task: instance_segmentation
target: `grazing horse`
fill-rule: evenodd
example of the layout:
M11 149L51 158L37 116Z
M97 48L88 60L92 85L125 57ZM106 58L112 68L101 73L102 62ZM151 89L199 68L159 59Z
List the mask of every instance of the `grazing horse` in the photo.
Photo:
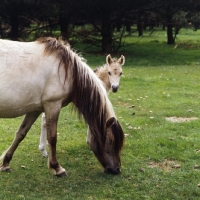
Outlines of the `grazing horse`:
M107 92L108 94L111 89L112 89L112 92L117 92L119 87L120 78L122 74L122 64L123 66L125 62L125 58L122 54L121 57L119 59L113 58L109 54L106 58L106 64L102 66L95 69L94 71L97 76L102 82L103 85ZM46 137L47 133L46 126L45 114L42 115L41 131L40 140L39 149L44 157L45 157L48 155L46 149ZM87 137L86 141L89 145L90 139L90 137L89 128L87 132Z
M121 163L120 158L120 153L122 149L124 140L124 133L115 115L112 105L107 96L107 94L100 81L87 64L74 52L61 40L57 40L53 38L41 38L34 42L20 42L4 40L0 40L0 118L12 118L25 115L24 119L21 124L10 147L1 156L2 163L0 166L0 171L10 171L10 162L15 151L20 143L25 137L27 133L40 114L43 112L45 113L47 132L47 138L49 146L49 152L48 167L52 170L56 176L66 176L66 171L58 162L56 153L57 135L57 122L61 108L72 102L77 109L78 114L83 115L86 122L90 127L91 137L90 147L93 152L103 167L105 173L118 174L120 170Z

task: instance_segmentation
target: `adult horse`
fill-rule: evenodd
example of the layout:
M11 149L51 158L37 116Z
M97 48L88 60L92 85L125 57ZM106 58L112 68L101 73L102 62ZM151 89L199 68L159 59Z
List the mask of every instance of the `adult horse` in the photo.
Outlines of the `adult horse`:
M115 58L112 58L110 54L106 56L106 64L105 64L102 66L95 69L94 71L97 76L101 81L103 85L107 92L108 94L111 89L114 93L118 91L120 80L120 78L122 74L122 66L123 66L125 62L125 58L122 54L121 57L119 59ZM46 140L47 130L46 125L45 114L43 114L41 120L42 118L41 129L41 133L40 138L39 149L44 157L45 157L48 155L46 149L46 144L47 144ZM89 145L90 139L90 133L89 128L87 132L87 137L86 141Z
M2 164L0 167L0 171L10 171L9 164L16 149L40 114L45 111L47 128L47 138L49 146L49 157L48 164L49 168L54 170L56 176L66 176L66 171L58 162L56 154L57 132L57 123L60 111L62 107L66 106L71 102L75 105L79 114L84 116L85 121L89 125L92 136L90 146L91 149L103 167L105 173L118 174L120 170L121 163L120 158L120 152L123 146L124 138L124 133L116 117L113 109L105 90L97 77L92 71L88 65L61 40L57 40L53 38L41 38L34 42L16 42L5 40L0 40L0 118L12 118L25 115L24 120L19 128L11 145L2 156Z

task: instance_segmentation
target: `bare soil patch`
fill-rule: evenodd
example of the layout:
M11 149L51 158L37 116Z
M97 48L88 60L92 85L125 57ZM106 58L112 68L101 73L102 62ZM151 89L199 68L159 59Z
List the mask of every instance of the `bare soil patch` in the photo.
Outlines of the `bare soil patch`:
M150 162L149 165L150 168L158 168L165 171L171 171L172 169L173 168L177 168L175 169L180 168L182 167L179 165L179 164L172 160L168 160L166 159L162 162Z
M186 117L166 117L165 119L168 121L175 123L189 122L190 121L199 119L196 117L188 117L190 118Z

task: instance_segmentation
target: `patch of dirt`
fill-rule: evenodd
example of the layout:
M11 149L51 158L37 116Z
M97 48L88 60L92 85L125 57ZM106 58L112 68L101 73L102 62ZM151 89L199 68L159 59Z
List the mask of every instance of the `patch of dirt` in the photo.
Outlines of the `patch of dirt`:
M190 121L199 119L196 117L188 117L190 118L184 117L166 117L165 119L168 121L175 123L189 122Z
M165 171L171 171L173 167L174 168L177 168L175 169L182 167L174 161L172 160L168 160L166 159L162 162L150 162L149 165L150 168L158 168Z

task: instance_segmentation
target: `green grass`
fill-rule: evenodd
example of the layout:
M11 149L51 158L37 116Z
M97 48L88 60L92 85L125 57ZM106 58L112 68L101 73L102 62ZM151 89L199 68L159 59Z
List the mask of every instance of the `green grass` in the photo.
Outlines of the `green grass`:
M87 126L72 113L70 106L63 109L60 116L58 132L58 158L63 167L67 170L68 177L56 178L47 170L47 159L42 158L38 149L38 143L40 131L40 118L36 121L26 138L18 148L11 162L12 173L0 173L0 199L39 199L43 200L68 199L87 199L91 200L95 199L109 200L113 199L142 200L178 199L187 200L199 199L200 189L197 185L200 183L200 168L194 169L195 164L200 166L200 136L199 119L194 121L182 123L174 123L166 121L166 117L200 117L200 95L199 91L200 85L199 78L200 66L199 47L195 46L199 37L196 32L185 30L179 36L178 47L165 45L165 36L159 32L155 32L151 37L146 34L140 42L135 35L124 40L129 46L123 48L116 56L123 54L126 59L119 93L110 93L109 97L112 102L117 115L127 137L122 154L122 173L117 176L103 174L100 165L86 144L86 136ZM14 119L0 119L0 152L8 148L21 121L22 117ZM93 68L105 62L105 55L82 52L84 57L88 60L89 65ZM181 168L174 168L174 164L179 164ZM129 108L134 105L134 108Z

